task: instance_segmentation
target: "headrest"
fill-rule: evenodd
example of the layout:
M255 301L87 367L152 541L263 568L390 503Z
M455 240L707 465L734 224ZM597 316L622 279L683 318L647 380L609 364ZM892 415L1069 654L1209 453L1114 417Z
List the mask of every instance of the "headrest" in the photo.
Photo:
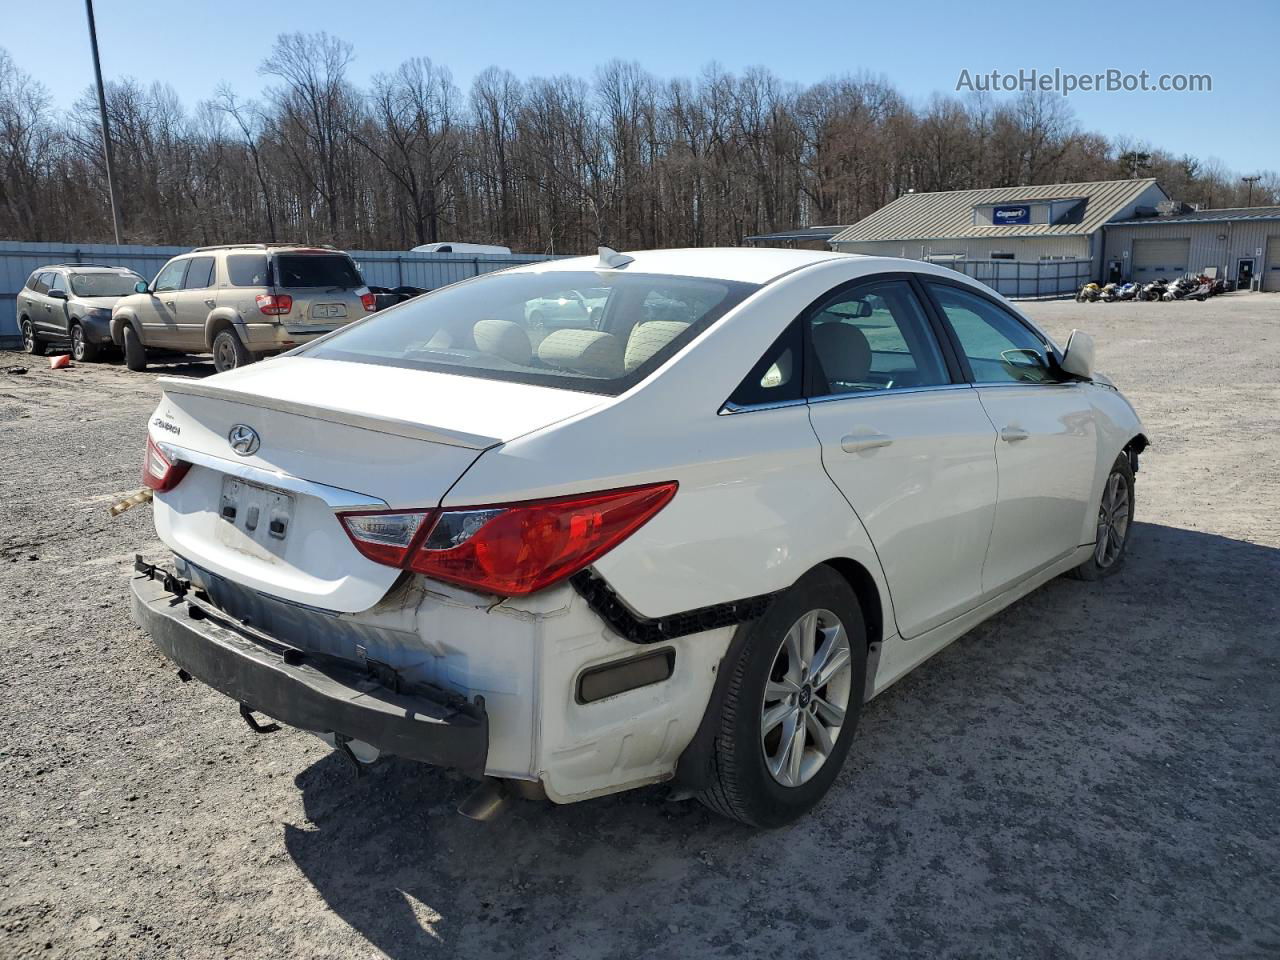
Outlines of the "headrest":
M562 369L605 378L619 377L623 369L623 351L621 342L615 335L600 331L563 329L553 332L544 338L538 348L538 356L544 363Z
M624 371L630 372L650 359L689 328L689 323L682 321L649 321L636 324L632 329L627 342L624 359Z
M515 322L495 319L482 319L473 326L473 335L478 351L494 355L515 364L528 365L532 358L532 346L527 333L524 328Z
M858 327L842 322L829 322L816 325L812 328L812 341L814 352L821 366L824 375L829 382L855 383L865 381L870 370L872 358L869 343L864 333Z

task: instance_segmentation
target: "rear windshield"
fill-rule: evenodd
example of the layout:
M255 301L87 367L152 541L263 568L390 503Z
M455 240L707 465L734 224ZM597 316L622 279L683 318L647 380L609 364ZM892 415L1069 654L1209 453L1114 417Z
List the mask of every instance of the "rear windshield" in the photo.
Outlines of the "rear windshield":
M275 274L274 282L277 287L288 288L312 288L353 289L363 286L363 280L350 259L342 255L310 254L279 254L274 258Z
M106 273L94 273L90 274L73 274L70 281L73 294L80 297L118 297L133 293L135 285L141 278L135 275L129 275Z
M643 379L700 332L759 287L747 283L645 274L547 271L541 273L503 272L448 286L350 326L301 352L310 356L522 382L616 395Z

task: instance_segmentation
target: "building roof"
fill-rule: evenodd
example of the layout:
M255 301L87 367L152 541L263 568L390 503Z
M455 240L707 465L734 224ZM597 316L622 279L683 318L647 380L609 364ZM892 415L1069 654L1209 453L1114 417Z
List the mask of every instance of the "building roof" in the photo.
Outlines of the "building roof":
M1280 206L1257 206L1241 208L1215 208L1203 209L1187 213L1164 217L1145 217L1116 225L1127 225L1142 226L1150 224L1165 224L1178 223L1280 220Z
M914 240L980 237L1069 236L1092 233L1157 182L1154 178L1142 179L995 188L905 194L833 237L831 243L883 240ZM1088 200L1081 222L1068 224L976 225L973 221L974 206L1050 201L1076 198Z

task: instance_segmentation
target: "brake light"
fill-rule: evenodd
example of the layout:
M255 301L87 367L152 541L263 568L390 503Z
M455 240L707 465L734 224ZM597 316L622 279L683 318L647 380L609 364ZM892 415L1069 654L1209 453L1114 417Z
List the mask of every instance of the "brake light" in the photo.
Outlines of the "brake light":
M158 492L165 492L174 488L183 478L190 468L190 463L172 458L148 435L142 474L142 480L146 486Z
M339 518L352 542L363 555L374 562L396 567L404 567L418 533L431 511L405 511L401 512L360 512L340 514Z
M261 294L256 297L257 306L261 313L272 316L288 314L292 307L292 296L284 294Z
M376 310L376 296L371 292L367 291L360 294L360 299L366 312L372 312Z
M355 513L339 515L348 534L362 554L377 562L406 569L482 592L508 596L535 593L578 572L618 545L660 511L674 495L678 484L672 482L516 504L394 513Z

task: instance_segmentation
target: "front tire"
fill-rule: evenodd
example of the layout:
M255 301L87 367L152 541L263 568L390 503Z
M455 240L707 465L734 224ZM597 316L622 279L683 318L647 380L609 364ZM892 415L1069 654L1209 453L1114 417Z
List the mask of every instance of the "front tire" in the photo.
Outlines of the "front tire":
M841 575L823 565L806 574L775 601L760 619L739 628L748 632L736 662L731 665L712 757L710 785L698 796L702 803L717 813L756 827L779 827L797 819L819 802L837 777L849 750L863 701L867 668L867 641L865 623L856 595Z
M147 366L147 358L146 351L136 331L132 325L127 323L124 327L122 332L125 362L127 368L132 371L145 371Z
M29 319L23 318L20 325L24 352L34 356L43 356L46 352L46 344L36 336L33 325Z
M73 360L77 362L95 362L99 360L101 355L101 346L89 341L81 324L75 321L71 328L71 352Z
M1094 551L1088 560L1070 572L1075 578L1087 581L1095 581L1115 574L1123 566L1131 533L1135 504L1135 488L1134 475L1127 453L1122 452L1113 465L1101 493Z
M254 361L254 356L245 346L233 329L228 328L219 332L215 338L212 347L212 351L215 370L220 373L246 365Z

